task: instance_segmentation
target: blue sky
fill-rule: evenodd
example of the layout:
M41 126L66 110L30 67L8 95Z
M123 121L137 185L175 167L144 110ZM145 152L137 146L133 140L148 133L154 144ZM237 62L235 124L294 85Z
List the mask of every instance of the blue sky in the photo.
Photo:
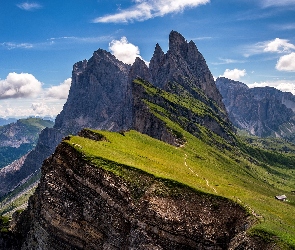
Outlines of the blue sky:
M93 52L99 48L109 51L126 63L131 63L137 55L148 62L152 56L156 42L166 52L168 48L168 36L171 30L179 31L188 41L193 40L205 58L214 77L222 76L241 81L251 86L273 86L284 91L295 92L295 0L130 0L115 1L111 0L76 0L68 1L46 0L19 1L11 0L1 2L0 20L0 117L17 117L31 115L57 115L65 102L71 82L71 73L73 64L78 61L90 58Z

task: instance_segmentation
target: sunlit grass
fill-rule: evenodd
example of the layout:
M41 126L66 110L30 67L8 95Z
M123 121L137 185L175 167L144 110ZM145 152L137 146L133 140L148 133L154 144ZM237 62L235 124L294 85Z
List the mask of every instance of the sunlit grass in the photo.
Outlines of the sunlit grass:
M242 152L237 153L233 150L227 150L222 153L218 148L209 145L197 138L182 130L187 142L184 147L175 147L141 134L135 131L124 132L124 134L102 131L98 131L106 137L108 141L93 141L82 137L74 136L67 142L85 155L87 159L91 160L93 164L99 165L101 158L139 169L151 174L157 177L169 179L182 183L200 191L228 198L243 205L252 213L256 216L259 222L252 230L252 234L261 230L271 232L289 244L295 246L295 208L294 203L295 197L290 191L295 189L294 183L290 182L285 186L272 184L279 181L281 177L268 174L263 167L246 160ZM288 197L289 202L280 202L274 199L274 196L285 193ZM290 169L280 169L276 167L272 168L294 178Z

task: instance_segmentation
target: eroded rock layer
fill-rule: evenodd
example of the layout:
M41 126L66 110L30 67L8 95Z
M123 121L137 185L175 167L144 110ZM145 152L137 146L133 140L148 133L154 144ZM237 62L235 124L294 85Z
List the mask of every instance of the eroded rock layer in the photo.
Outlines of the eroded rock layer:
M22 249L147 249L228 249L236 236L243 233L249 225L247 212L237 204L224 198L199 192L168 180L158 179L144 172L119 164L114 164L119 172L124 172L129 174L119 176L105 169L104 166L113 164L101 158L100 166L93 166L78 152L67 143L61 143L57 148L54 154L44 162L40 184L35 194L31 197L28 209L22 214L15 231L23 233Z

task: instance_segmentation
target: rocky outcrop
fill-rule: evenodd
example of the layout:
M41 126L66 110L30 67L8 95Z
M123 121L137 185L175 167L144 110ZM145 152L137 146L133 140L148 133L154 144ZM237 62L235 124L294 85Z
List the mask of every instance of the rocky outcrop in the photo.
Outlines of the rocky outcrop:
M61 113L57 116L56 121L55 128L65 131L66 134L75 134L84 127L117 131L128 127L128 124L123 124L122 110L124 110L125 98L125 94L127 91L128 77L130 66L118 60L111 54L99 48L88 61L80 62L74 65L71 88L69 94L68 99Z
M197 48L193 41L187 42L183 36L176 31L172 31L169 36L169 50L165 55L159 45L157 44L152 58L150 64L150 70L152 82L155 86L160 88L165 89L165 85L169 82L177 82L186 88L189 85L195 88L199 88L206 96L212 100L221 108L225 110L224 106L222 102L222 97L217 89L212 75L208 67L204 58Z
M72 83L68 98L61 113L57 116L54 127L43 132L40 136L37 147L28 156L24 164L9 189L16 185L40 168L43 160L52 154L62 137L76 133L85 127L105 130L118 131L141 127L140 131L144 132L159 139L171 142L171 138L165 132L166 128L162 122L154 122L152 114L145 113L135 125L133 115L138 113L133 106L132 81L138 77L151 82L155 86L170 92L175 91L169 87L171 82L175 82L179 84L197 99L210 107L230 127L228 118L219 93L216 87L212 76L204 58L192 41L188 43L180 33L172 31L169 37L169 51L165 54L157 43L149 68L141 59L137 58L132 66L125 64L117 59L110 53L101 49L94 52L92 58L74 64L72 74ZM224 135L214 121L210 121L201 123L205 126L208 125L208 129L214 129Z
M223 97L223 100L229 115L230 119L236 127L246 130L251 134L264 137L266 136L287 137L294 133L295 133L295 115L294 111L295 103L295 97L290 93L286 93L270 87L256 88L249 88L246 84L221 77L216 80L216 84Z
M122 168L128 168L129 176L127 180L99 166L93 166L78 152L68 144L64 142L59 145L53 155L44 162L40 184L35 193L30 199L28 209L22 214L18 224L14 228L14 232L22 232L22 249L115 249L227 249L235 237L245 231L249 225L248 214L242 207L231 201L217 196L201 193L183 185L175 184L171 181L156 178L144 172L121 165L117 167Z
M0 170L0 180L1 178L0 187L0 197L1 197L10 191L14 188L16 184L20 184L14 182L14 175L20 170L23 165L26 158L28 154L26 154L19 159L15 161L11 164L5 167ZM12 182L12 186L11 184Z

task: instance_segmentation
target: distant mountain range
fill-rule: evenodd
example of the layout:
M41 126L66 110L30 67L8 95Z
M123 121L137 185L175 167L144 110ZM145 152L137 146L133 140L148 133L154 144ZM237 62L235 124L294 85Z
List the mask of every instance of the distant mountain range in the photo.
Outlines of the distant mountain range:
M4 119L4 118L0 118L0 126L6 125L17 121L18 120L14 118L10 118Z
M29 118L25 119L20 119L6 125L0 126L0 169L18 159L29 152L36 146L39 135L42 130L47 127L53 127L53 122L48 120L44 120L39 118ZM14 119L10 119L9 121L14 121Z
M224 104L225 104L230 119L237 128L248 131L249 134L261 137L265 137L269 136L286 138L295 142L295 96L290 93L284 92L271 87L261 87L249 88L246 84L222 77L216 79L216 85L222 95Z

